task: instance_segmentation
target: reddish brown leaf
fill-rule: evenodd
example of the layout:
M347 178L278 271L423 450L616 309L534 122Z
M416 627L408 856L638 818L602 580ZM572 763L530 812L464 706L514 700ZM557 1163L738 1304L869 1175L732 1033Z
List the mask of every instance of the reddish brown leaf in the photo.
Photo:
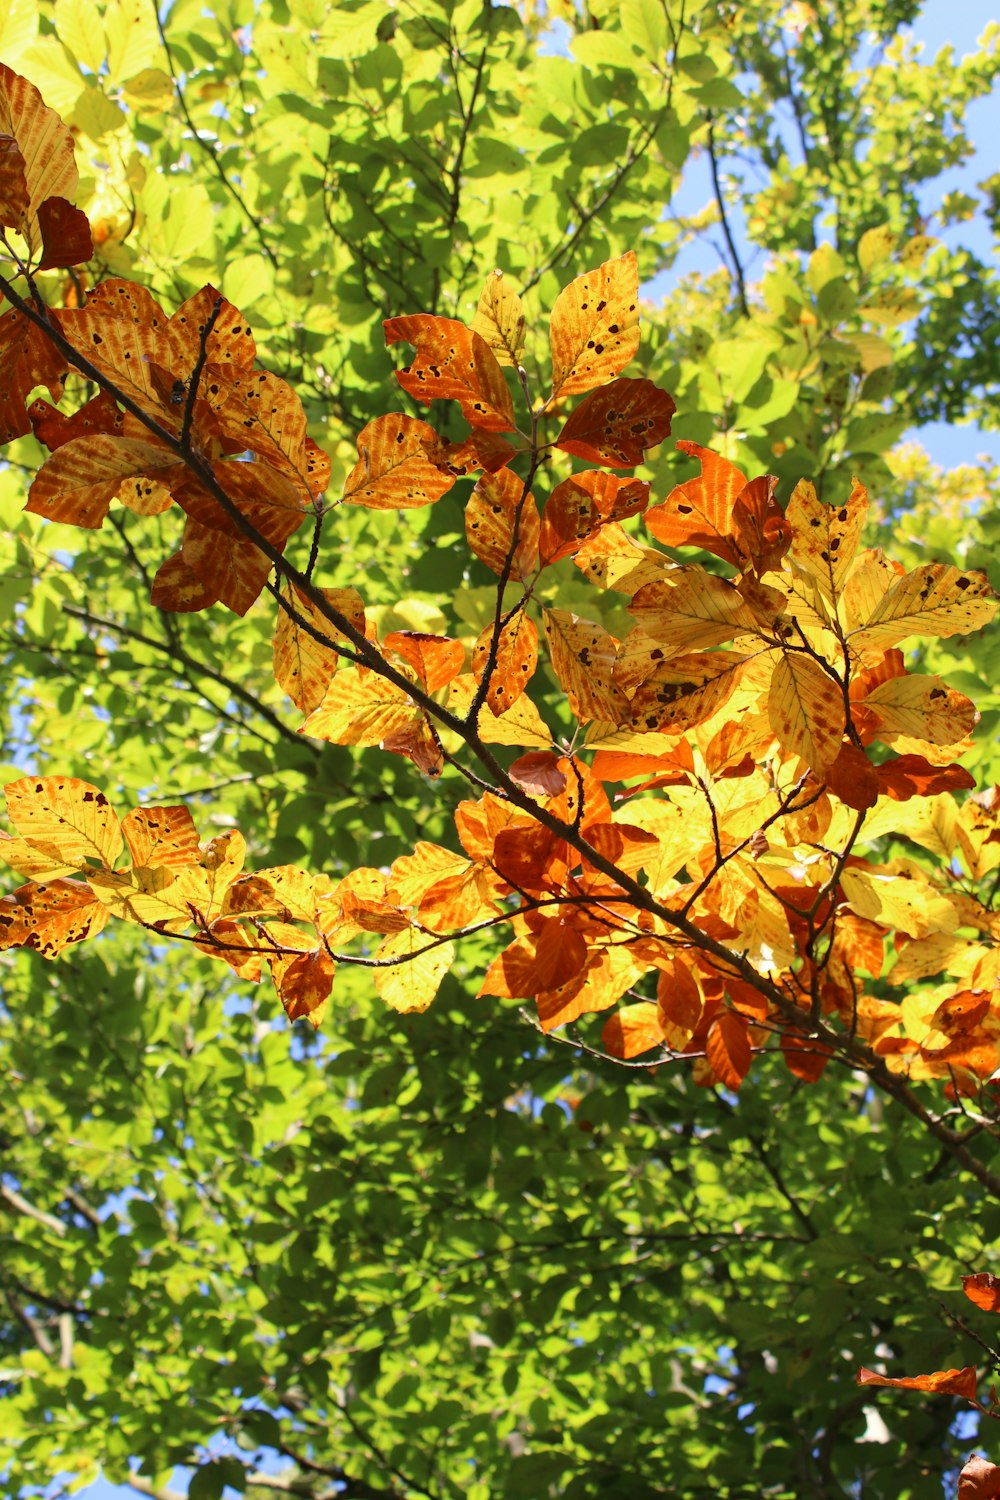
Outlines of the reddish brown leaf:
M604 1050L612 1056L624 1059L630 1059L647 1051L663 1046L664 1036L658 1013L657 1006L646 1000L623 1007L610 1016L602 1029L601 1044Z
M878 791L897 801L906 801L916 796L927 797L941 793L972 789L975 785L975 778L958 763L934 767L922 755L910 754L897 757L877 767Z
M956 1395L969 1400L975 1400L978 1380L978 1374L974 1367L941 1371L914 1377L889 1378L862 1367L855 1378L858 1386L879 1386L918 1390L931 1393Z
M713 1020L709 1029L706 1045L707 1059L717 1079L726 1088L734 1092L738 1090L751 1065L752 1057L747 1023L742 1016L733 1011L723 1010Z
M861 749L849 741L844 741L835 758L822 774L823 779L832 792L846 805L863 812L876 804L880 793L881 771L876 768Z
M271 562L255 545L241 537L223 538L218 531L205 526L189 516L185 524L181 553L185 564L219 600L240 616L244 615L261 593L271 568Z
M526 582L537 568L539 524L536 502L532 494L525 494L523 481L511 470L505 467L494 474L484 475L475 486L466 508L465 519L466 536L471 550L492 572L501 577L513 550L509 575Z
M1000 1495L1000 1467L977 1455L972 1455L959 1474L958 1500L997 1500Z
M1000 1278L992 1273L978 1273L961 1278L964 1294L980 1309L993 1313L1000 1313Z
M46 958L53 958L67 946L95 935L102 930L108 920L108 910L85 884L69 879L58 879L42 884L29 884L0 899L0 949L18 946L28 947Z
M3 154L10 157L5 183L0 179L0 190L6 187L11 197L0 196L0 222L23 232L33 253L37 253L42 243L36 215L40 204L56 195L72 201L79 181L71 131L54 110L46 106L37 88L7 66L0 64L0 139L15 143L16 156L10 148Z
M567 919L553 918L545 920L536 939L531 994L554 989L574 979L586 965L588 957L588 945L573 916Z
M197 612L208 607L217 601L218 596L191 567L180 551L162 563L155 576L149 602L157 608L176 613Z
M101 391L68 417L42 398L34 400L26 410L36 439L52 452L76 438L102 433L117 436L121 435L125 419L108 392Z
M791 543L792 531L779 504L773 496L778 481L772 476L761 476L748 483L735 500L731 520L735 548L739 555L741 572L751 571L757 575L778 568Z
M184 472L179 459L166 447L154 439L116 437L104 432L83 436L61 446L46 460L30 487L26 510L52 520L85 528L100 528L114 499L143 515L159 514L172 503L171 487L179 482Z
M783 1031L781 1038L781 1049L789 1070L794 1076L807 1083L814 1083L820 1078L833 1054L830 1049L796 1031Z
M16 141L10 134L2 133L0 137L0 224L17 229L25 219L30 205L30 195L25 174L25 159Z
M681 958L671 958L662 964L657 987L658 1018L662 1037L674 1051L682 1051L688 1046L702 1016L703 1000L701 990L691 967Z
M560 758L552 751L531 751L519 757L510 767L508 773L511 779L531 795L539 797L560 795L566 788L566 773L560 768Z
M42 240L43 254L38 270L45 270L57 267L71 267L88 261L94 253L89 219L82 211L74 207L64 197L52 196L38 206L38 222Z
M573 554L606 522L621 520L642 511L648 502L649 486L647 482L609 474L601 470L587 470L561 481L550 494L542 518L539 551L542 562L547 565Z
M488 344L481 336L458 321L424 314L385 319L383 326L387 346L404 340L416 350L414 361L408 369L396 373L400 385L418 400L428 403L437 398L458 400L464 415L472 426L490 431L510 431L515 427L512 399L501 368Z
M26 399L34 387L44 384L55 402L61 398L67 371L65 359L41 332L17 309L13 308L0 317L0 445L31 432L31 422L26 409Z
M643 462L645 452L663 441L670 434L671 420L676 408L672 397L648 380L620 378L586 396L573 411L555 442L556 447L593 463L629 468Z
M553 371L552 400L592 389L610 382L633 359L639 345L638 272L635 251L631 251L574 280L558 295L551 314L550 335Z

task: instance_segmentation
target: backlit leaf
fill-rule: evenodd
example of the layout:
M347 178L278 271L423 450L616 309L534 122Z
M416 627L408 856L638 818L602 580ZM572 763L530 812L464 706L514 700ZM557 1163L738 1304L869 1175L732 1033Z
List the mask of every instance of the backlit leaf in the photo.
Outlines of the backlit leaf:
M724 1010L711 1022L706 1043L707 1059L715 1076L724 1087L734 1092L738 1091L744 1078L749 1071L752 1059L747 1023L743 1017L736 1012Z
M349 667L341 670L332 681L321 703L309 715L300 728L301 733L338 744L373 746L411 723L418 714L413 702L400 688L371 672L359 673L357 668Z
M698 460L702 470L701 475L674 488L663 503L645 512L645 524L658 540L669 546L696 546L711 552L737 567L740 562L730 534L733 507L737 498L747 485L746 476L732 463L711 451L691 442L682 441L677 444L678 450Z
M465 511L465 530L470 549L481 562L500 577L509 565L508 576L527 581L537 568L539 524L536 502L532 494L525 494L523 482L511 469L501 468L497 473L482 476L474 488Z
M107 868L113 865L123 846L119 821L106 796L97 788L77 778L51 776L23 779L8 783L4 790L10 819L16 830L28 843L46 850L51 849L66 861L75 860L80 868L94 861Z
M26 509L49 519L88 528L100 527L115 498L142 514L158 514L171 505L171 485L180 481L184 470L179 459L155 439L125 438L100 433L78 438L58 448L43 465L30 488Z
M55 880L46 884L29 884L0 899L0 949L18 946L28 947L46 958L53 958L67 946L96 935L106 926L109 911L94 895L87 885L73 880Z
M558 295L551 314L550 333L553 373L552 401L608 383L626 367L637 351L639 342L638 273L635 251L631 251L574 280Z
M405 370L396 372L400 385L418 400L428 403L435 399L456 399L470 425L492 431L510 431L515 427L512 399L500 366L490 347L480 335L458 321L424 314L387 319L383 324L387 346L402 341L410 343L416 351L413 363Z
M927 563L895 580L879 600L861 628L853 631L849 638L854 650L886 649L915 634L949 637L974 631L988 623L996 613L997 600L983 572L964 572L950 565Z
M547 565L573 554L606 523L619 521L643 510L648 501L649 485L644 481L612 475L600 470L586 470L561 481L550 494L543 513L539 546L541 560Z
M1000 1313L1000 1277L987 1272L964 1276L962 1280L963 1291L969 1300L983 1310L994 1313Z
M38 208L45 200L55 196L71 201L75 196L79 180L70 130L55 111L45 105L37 88L7 66L0 64L0 137L7 137L16 142L20 165L13 158L0 182L0 193L6 188L8 196L0 196L0 222L23 233L33 252L41 247L41 234L37 221Z
M413 508L432 503L449 490L454 482L454 475L443 470L429 457L438 439L429 424L400 414L388 414L368 423L359 435L357 441L359 460L344 481L343 502L378 510L389 510Z
M428 935L408 926L386 938L375 951L374 957L380 964L392 960L392 967L376 967L372 972L376 990L385 1003L401 1013L424 1012L434 999L443 977L450 969L454 961L455 947L451 941L435 943Z
M515 705L525 690L537 666L538 630L530 616L521 611L504 625L497 636L492 625L480 635L473 649L472 664L475 676L480 682L492 659L492 667L486 701L495 716L501 716Z
M645 452L663 441L670 434L671 420L676 408L672 397L648 380L621 378L585 397L572 412L555 442L556 447L593 463L630 468L643 462Z
M646 633L667 648L672 655L725 643L743 632L757 632L757 621L742 596L730 582L696 568L682 568L668 575L661 581L644 586L636 594L628 608Z
M628 704L624 694L612 679L618 644L601 626L567 611L546 609L544 613L544 625L552 666L568 698L574 715L580 720L595 719L617 722L628 713Z
M837 601L854 558L868 512L868 497L865 488L856 481L845 505L829 505L820 501L812 484L801 479L791 496L786 514L792 529L790 561L815 577L825 597L832 602Z
M524 350L525 315L520 299L500 270L495 270L488 278L480 296L472 327L473 331L482 336L493 352L500 365L517 366L521 364Z
M601 1041L602 1048L612 1056L627 1059L640 1055L644 1052L663 1046L664 1036L656 1005L643 1001L622 1007L608 1018L602 1030Z
M917 1390L930 1393L955 1395L974 1400L976 1396L978 1374L974 1367L939 1371L914 1377L892 1378L880 1375L862 1366L857 1375L856 1383L861 1386L878 1386Z
M273 669L276 681L299 709L308 714L319 705L342 659L332 647L325 644L304 627L309 624L321 635L332 641L347 642L308 598L289 585L283 593L295 610L294 616L284 609L278 608L272 651ZM361 633L365 632L365 614L363 600L354 588L322 590L323 597Z
M833 765L840 751L846 722L843 696L836 682L812 658L796 653L785 653L775 667L768 698L768 715L773 732L785 749L799 756L820 776Z

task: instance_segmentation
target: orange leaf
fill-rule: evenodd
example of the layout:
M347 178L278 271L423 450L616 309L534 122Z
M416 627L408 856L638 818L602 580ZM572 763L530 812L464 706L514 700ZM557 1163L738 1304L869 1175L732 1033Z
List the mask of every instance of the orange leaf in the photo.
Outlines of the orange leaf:
M186 520L182 543L181 556L185 565L212 593L214 598L224 603L236 614L243 616L261 593L271 568L270 560L252 543L240 537L223 537L218 530L207 526L189 516Z
M42 244L37 218L38 209L45 200L54 197L73 200L79 181L71 132L56 112L45 105L37 88L7 66L0 64L0 136L16 142L16 155L8 151L10 163L0 182L0 191L5 188L10 195L0 195L0 222L23 233L32 251L36 253Z
M189 810L182 806L153 807L145 806L130 811L122 820L121 827L124 838L135 866L175 868L197 863L200 858L198 835Z
M623 1007L608 1018L602 1030L601 1045L611 1056L628 1059L655 1048L661 1047L664 1039L656 1005L643 1001Z
M557 988L575 978L586 965L588 954L587 944L574 915L567 919L559 918L546 919L536 939L534 961L532 968L532 994Z
M17 832L27 843L57 854L66 862L74 861L79 867L95 863L111 869L123 845L120 823L105 794L89 783L73 777L52 776L23 778L7 784L4 789L9 817Z
M68 417L42 398L38 398L26 409L36 439L52 452L75 438L101 433L120 435L126 418L108 393L101 391Z
M632 478L624 478L594 469L575 474L560 482L552 491L546 503L541 525L539 548L542 561L547 565L573 554L605 523L624 519L642 511L648 502L649 483Z
M662 966L657 987L657 999L659 1022L663 1038L674 1051L682 1051L689 1044L702 1016L703 998L696 978L689 965L679 958L669 958Z
M799 756L820 776L836 762L842 744L846 719L843 698L835 681L812 658L796 653L782 655L775 668L768 695L768 716L773 731L784 749Z
M648 380L620 378L586 396L573 411L553 446L594 463L629 468L643 462L645 452L663 441L670 434L671 420L676 408L672 397Z
M738 1090L751 1065L752 1057L747 1023L741 1015L724 1009L713 1020L709 1029L706 1045L707 1059L717 1079L728 1089L734 1092Z
M345 480L342 502L383 510L414 508L433 503L449 490L454 482L454 474L445 470L430 456L437 444L437 435L428 424L402 414L390 414L375 419L364 427L357 439L358 461Z
M163 445L152 439L126 438L97 433L63 444L46 460L30 487L26 509L47 519L86 528L100 528L114 498L145 515L159 514L171 505L171 485L181 480L184 470L180 460Z
M472 426L492 431L510 431L515 427L512 399L500 366L490 347L481 336L458 321L424 314L386 319L383 324L387 346L404 340L415 348L415 359L408 369L396 373L400 385L418 400L428 403L437 398L458 400L463 414Z
M155 575L149 601L157 608L167 611L181 613L196 612L206 608L217 601L218 596L192 568L181 552L177 552L162 564Z
M975 705L961 693L946 686L938 676L906 674L882 683L866 695L861 704L867 715L871 715L873 736L889 743L900 736L920 739L935 744L952 745L961 740L973 729L979 718Z
M333 641L347 641L309 600L291 585L286 595L298 618L294 618L279 606L272 646L272 663L275 680L300 711L308 714L319 705L340 664L339 654L307 631L299 621L310 624L322 635ZM365 614L363 600L354 588L322 589L323 597L363 634L365 630Z
M465 523L467 540L474 555L500 577L512 553L510 575L527 582L537 566L539 522L534 495L525 493L523 481L510 469L502 468L496 473L483 476L475 486L466 508Z
M978 1377L975 1367L935 1372L914 1377L888 1378L862 1367L855 1378L858 1386L876 1386L912 1389L931 1393L956 1395L975 1401Z
M95 935L103 929L108 918L108 908L94 897L88 886L74 880L59 879L43 884L29 884L0 899L0 949L18 946L28 947L46 958L53 958L67 946Z
M552 401L606 384L633 359L639 345L638 276L636 253L631 251L572 281L558 296L551 313L550 336L553 371Z
M748 483L735 500L731 519L735 547L739 555L741 572L751 571L759 576L770 570L777 569L790 545L792 534L790 525L774 496L777 480L772 476L761 476Z
M336 965L324 947L318 946L289 959L274 957L268 959L273 979L287 1015L293 1021L302 1018L309 1020L314 1027L318 1027L333 985Z
M719 710L736 689L746 658L737 652L712 651L678 656L657 667L654 673L634 692L629 705L630 711L624 723L637 732L659 731L670 734L679 734L709 718Z
M367 672L362 676L356 667L341 669L332 681L321 704L312 712L300 727L300 732L338 744L372 746L412 722L418 713L412 700L399 688L376 674Z
M503 626L496 640L496 650L486 700L494 715L502 715L516 703L523 693L537 666L538 630L532 618L520 611ZM478 638L473 649L472 664L477 681L481 681L489 663L496 629L490 625Z
M983 1310L994 1313L1000 1313L1000 1277L990 1273L976 1273L962 1278L962 1286L965 1294L975 1305Z
M674 488L662 504L645 513L645 523L654 536L668 546L693 546L703 548L739 568L740 560L730 535L734 503L747 485L746 476L732 463L711 451L689 441L678 441L678 450L698 460L702 469L701 475Z
M460 641L421 632L404 630L393 632L386 636L383 644L403 658L415 671L419 682L425 692L432 693L449 683L461 670L465 660L465 648Z
M804 1082L814 1083L820 1078L833 1054L830 1049L796 1031L783 1031L781 1038L781 1046L785 1061L791 1073Z

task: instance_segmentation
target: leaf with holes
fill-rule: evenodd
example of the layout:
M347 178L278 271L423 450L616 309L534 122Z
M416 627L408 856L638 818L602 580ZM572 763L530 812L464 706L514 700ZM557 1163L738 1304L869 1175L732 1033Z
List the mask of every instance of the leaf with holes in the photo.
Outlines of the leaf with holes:
M468 543L475 556L500 577L509 564L509 575L527 581L536 570L538 558L539 519L534 494L526 493L522 480L511 470L505 467L494 474L484 475L475 485L465 510L465 527Z
M854 559L868 512L868 496L864 486L855 481L847 501L841 505L829 505L820 501L810 481L802 480L796 485L785 514L793 532L788 557L794 566L810 574L816 579L825 598L832 603L837 602Z
M639 346L638 277L636 252L631 251L572 281L558 296L551 313L550 334L553 374L551 402L607 384L631 362Z
M480 335L456 320L423 314L385 319L383 326L387 346L402 341L410 343L416 351L412 364L405 370L397 372L397 380L410 395L427 404L436 399L456 399L471 426L489 431L509 431L515 428L513 402L501 368L489 345Z
M676 408L672 397L648 380L620 378L585 397L572 412L553 446L593 463L629 468L642 463L647 450L660 444L670 434L671 420Z
M512 708L524 692L537 666L538 630L532 619L520 610L496 635L494 626L487 627L475 643L472 658L473 671L479 683L493 659L486 701L493 714L499 717Z

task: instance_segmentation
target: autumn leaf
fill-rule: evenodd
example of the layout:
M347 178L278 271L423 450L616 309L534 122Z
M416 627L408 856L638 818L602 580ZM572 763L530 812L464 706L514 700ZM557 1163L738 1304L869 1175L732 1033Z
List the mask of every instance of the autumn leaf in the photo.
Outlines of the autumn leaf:
M536 570L538 555L539 520L535 498L530 492L526 494L523 482L512 470L505 467L493 474L485 475L475 485L466 507L465 518L466 537L473 554L499 577L509 566L509 575L526 582Z
M707 1059L716 1078L728 1089L734 1092L738 1091L744 1078L749 1071L752 1059L747 1023L738 1013L731 1011L722 1011L713 1020L709 1029L706 1044Z
M510 431L515 427L512 399L500 366L488 343L476 332L455 320L423 314L385 319L383 326L387 346L402 341L410 343L416 351L413 363L405 371L397 371L397 380L410 395L428 404L435 399L456 399L471 426L493 431Z
M593 463L630 468L642 462L646 451L662 442L670 433L671 420L676 408L672 397L648 380L621 378L592 392L573 410L553 446Z
M628 607L646 634L667 648L670 654L702 649L729 641L741 633L758 633L758 623L753 613L733 584L698 568L681 568L639 589Z
M700 462L702 472L699 476L675 487L662 504L645 512L645 523L655 538L670 547L693 546L702 548L738 567L739 557L731 535L732 514L736 499L747 486L746 476L732 463L711 451L689 441L679 441L677 449Z
M465 648L460 641L417 631L404 630L392 632L385 637L383 645L401 657L413 671L424 692L431 694L448 684L460 672L465 660Z
M679 734L703 722L717 712L737 689L747 658L736 652L715 651L680 655L658 665L630 697L628 715L622 722L634 731Z
M55 110L46 106L37 88L7 66L0 64L0 138L6 137L9 144L3 152L0 168L0 223L17 230L24 235L32 251L37 252L43 243L37 219L39 207L45 200L55 197L73 201L79 181L71 132Z
M513 781L529 794L537 797L558 795L565 790L567 782L566 772L560 768L560 757L552 751L531 751L519 757L510 767L508 773Z
M437 443L437 435L428 424L400 413L375 418L363 428L357 439L358 461L345 480L342 498L343 503L361 505L378 511L414 508L433 503L449 490L454 482L454 475L441 467L430 456Z
M916 738L936 744L950 745L962 740L973 729L979 718L975 705L964 695L946 686L938 676L905 674L878 685L859 702L864 722L873 736L890 744L900 736Z
M141 515L156 515L167 509L172 502L171 486L181 480L184 470L181 461L167 448L153 439L127 438L100 433L78 438L59 447L44 464L30 487L26 509L47 519L86 528L100 527L116 499Z
M355 666L341 670L332 681L321 703L309 715L300 727L300 732L337 744L367 746L377 745L389 735L410 724L419 713L412 701L398 686L371 672L360 673Z
M855 480L847 501L842 505L829 505L820 501L812 484L802 479L797 485L789 502L786 514L792 533L789 557L791 563L812 575L827 599L833 603L837 601L854 558L868 512L868 495L864 487Z
M0 898L0 949L21 946L29 948L50 959L56 956L68 946L94 936L103 930L108 918L108 910L95 896L86 884L74 880L58 879L47 883L25 885L10 895Z
M552 742L552 735L545 724L535 704L522 694L512 707L499 715L495 714L487 701L480 709L475 730L484 743L517 746L548 747ZM449 684L448 708L459 717L467 717L477 691L477 683L473 674L463 674Z
M639 346L638 273L635 251L631 251L574 280L559 294L552 310L550 328L553 380L550 402L607 384L631 362Z
M190 812L185 806L144 806L132 810L122 819L121 830L134 865L148 867L178 868L197 862L200 855L198 834Z
M0 316L0 444L5 444L32 431L26 404L27 398L37 386L45 386L55 402L61 398L67 373L66 359L46 337L27 317L14 307Z
M107 868L112 867L123 846L121 826L106 796L97 787L76 778L51 776L16 780L6 785L5 794L9 817L17 832L26 844L79 869L94 864Z
M522 611L516 614L497 632L492 624L482 632L473 649L472 663L477 682L481 682L488 667L491 673L485 702L498 718L517 704L537 666L538 644L538 629L531 617Z
M888 1378L861 1366L856 1377L856 1383L860 1386L876 1386L918 1390L929 1393L956 1395L972 1401L976 1399L978 1375L974 1367L941 1371L914 1377Z
M820 776L834 764L840 752L846 721L843 697L836 683L818 663L806 655L784 653L775 667L768 696L768 715L773 732L786 750L800 757Z
M609 474L601 470L586 470L561 481L552 491L544 508L539 541L539 553L543 564L548 565L573 554L606 523L616 522L643 511L648 501L649 487L647 482Z
M969 633L990 622L996 612L997 598L990 588L985 573L961 571L951 565L928 563L900 577L894 576L861 627L851 630L848 641L855 651L884 650L915 634L943 637Z
M978 1273L962 1277L962 1286L965 1294L978 1308L993 1313L1000 1313L1000 1277L990 1273Z
M959 1475L958 1500L997 1500L1000 1495L1000 1467L977 1455L973 1455L963 1467Z
M731 520L734 544L741 572L759 575L778 568L791 542L791 528L774 494L777 483L775 476L764 475L749 481L734 502Z
M602 1048L612 1056L627 1060L663 1045L664 1037L656 1004L646 1001L641 1001L621 1008L608 1018L602 1030L601 1041Z
M575 565L601 589L613 589L632 596L646 584L660 581L669 567L662 553L637 543L615 522L603 524L576 550ZM543 534L545 520L543 515Z
M618 644L602 627L567 611L546 609L543 618L552 667L569 701L573 713L579 720L596 719L618 723L628 712L628 704L624 694L612 679Z
M497 268L488 278L479 299L471 329L484 339L494 354L499 364L516 367L521 364L524 351L525 315L519 296L504 278L503 272Z
M282 591L292 610L278 609L272 648L272 662L275 679L294 704L307 715L318 707L340 664L340 657L333 647L316 638L314 631L333 642L347 641L310 600L293 586L289 585ZM363 601L355 588L322 589L323 598L361 633L365 633L365 614Z
M40 203L38 209L38 223L42 244L42 254L38 269L42 271L58 267L72 267L87 261L92 257L94 248L89 220L83 212L73 206L63 197L53 196Z
M455 943L436 941L413 927L409 926L386 937L372 955L379 966L372 971L376 992L393 1009L403 1013L423 1012L433 1001L444 975L451 969L455 954Z

